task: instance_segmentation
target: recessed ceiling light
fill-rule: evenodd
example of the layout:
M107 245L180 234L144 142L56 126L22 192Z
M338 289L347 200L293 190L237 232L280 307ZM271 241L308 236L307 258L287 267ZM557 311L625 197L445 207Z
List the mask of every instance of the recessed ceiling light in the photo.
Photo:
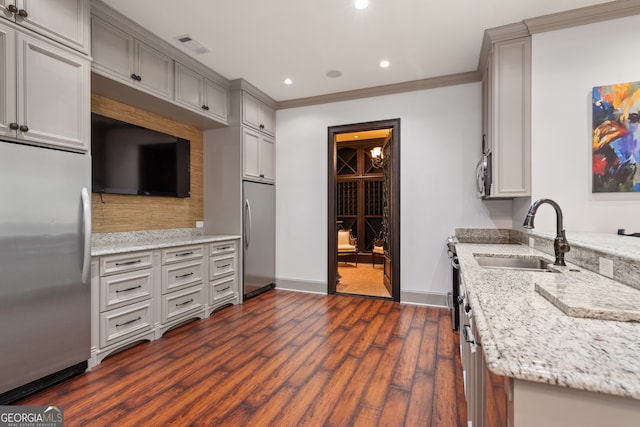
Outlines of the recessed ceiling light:
M379 64L380 67L382 68L386 68L390 66L390 62L387 60L382 60Z
M338 70L330 70L326 72L326 76L332 78L337 78L341 76L342 74L342 72Z
M368 7L368 0L355 0L354 4L355 8L360 10L364 9Z
M288 78L287 78L282 82L286 85L291 85L293 83L292 79Z

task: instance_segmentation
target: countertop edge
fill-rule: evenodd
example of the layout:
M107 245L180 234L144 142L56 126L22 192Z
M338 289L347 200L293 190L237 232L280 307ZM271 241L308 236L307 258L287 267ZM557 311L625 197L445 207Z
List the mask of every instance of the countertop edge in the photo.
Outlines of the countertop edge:
M154 239L142 241L131 241L114 244L100 244L92 245L91 252L92 257L139 251L168 248L169 247L209 243L228 240L237 240L242 237L238 235L205 235L201 236L193 236L175 237L164 239Z

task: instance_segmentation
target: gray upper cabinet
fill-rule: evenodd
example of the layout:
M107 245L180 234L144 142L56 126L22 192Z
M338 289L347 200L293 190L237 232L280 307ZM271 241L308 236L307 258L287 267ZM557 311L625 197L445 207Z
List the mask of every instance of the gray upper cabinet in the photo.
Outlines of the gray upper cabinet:
M88 58L41 37L21 32L0 23L0 49L2 53L0 60L0 73L5 79L1 82L5 88L2 105L0 105L0 135L30 144L56 147L84 152L89 150L90 128L89 116L90 106L90 63Z
M57 0L53 1L19 0L0 0L0 16L1 16L50 39L83 53L88 53L90 42L89 15L89 0Z
M92 52L93 59L92 70L94 74L92 80L92 91L97 94L130 104L154 113L169 117L203 129L215 128L228 125L228 117L230 109L229 81L219 74L198 62L171 44L159 38L125 16L119 13L98 0L92 0L91 5Z
M92 36L93 71L158 97L173 99L173 77L174 67L172 58L158 50L136 39L127 33L99 18L93 16L91 20Z
M222 123L227 123L229 98L227 89L203 76L203 75L176 61L175 64L175 102L194 111L209 116Z
M486 137L487 146L486 151L491 153L492 169L490 195L486 198L509 198L531 196L531 120L530 115L531 93L531 39L526 29L519 24L511 28L503 27L495 31L489 30L485 33L484 51L481 60L483 75L483 131Z
M242 92L242 122L247 125L273 136L275 135L275 110L247 92Z

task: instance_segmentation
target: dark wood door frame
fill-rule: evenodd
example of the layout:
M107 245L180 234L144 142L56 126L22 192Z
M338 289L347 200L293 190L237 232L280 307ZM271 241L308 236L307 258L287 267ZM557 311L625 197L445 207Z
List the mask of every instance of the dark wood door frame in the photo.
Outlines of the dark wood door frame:
M389 226L391 230L391 237L389 243L389 249L391 261L392 299L397 302L400 300L400 160L400 118L328 127L328 221L327 225L328 235L328 294L336 294L336 278L338 269L337 248L336 178L337 158L337 149L336 138L337 134L388 128L392 128L391 148L391 161L390 211Z

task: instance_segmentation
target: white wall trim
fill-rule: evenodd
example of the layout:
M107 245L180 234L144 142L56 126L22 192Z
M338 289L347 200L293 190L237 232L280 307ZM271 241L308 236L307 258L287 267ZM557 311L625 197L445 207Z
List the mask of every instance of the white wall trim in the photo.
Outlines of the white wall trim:
M401 304L418 305L438 307L443 308L447 308L447 293L411 291L401 291ZM322 282L294 279L276 278L276 289L299 292L321 294L327 295L327 282Z
M276 278L276 289L286 290L311 293L327 294L327 283L323 282L304 280L280 278Z
M405 304L420 305L439 307L443 308L447 308L447 294L445 293L428 292L412 291L401 291L401 303Z

